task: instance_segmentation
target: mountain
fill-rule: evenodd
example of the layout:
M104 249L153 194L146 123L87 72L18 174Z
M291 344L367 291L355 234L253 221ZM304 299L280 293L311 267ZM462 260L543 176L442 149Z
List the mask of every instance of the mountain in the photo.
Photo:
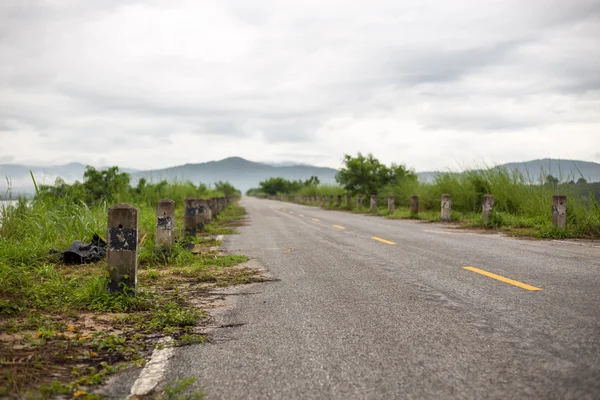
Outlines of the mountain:
M334 183L335 169L324 167L318 167L307 165L274 165L249 161L238 157L232 157L222 160L196 164L189 164L163 169L139 172L132 175L132 181L136 182L143 177L151 181L159 181L164 179L182 181L188 180L210 184L219 181L228 181L243 192L250 188L258 186L259 182L272 177L281 177L291 180L304 180L316 175L322 183Z
M335 169L288 162L278 163L262 163L249 161L238 157L231 157L223 160L177 166L168 168L146 171L127 169L122 170L131 174L133 185L143 177L154 182L164 179L180 181L190 180L195 183L213 184L218 181L228 181L243 192L252 187L257 187L260 181L273 177L281 177L293 180L304 180L317 175L322 183L335 183ZM58 176L69 183L82 179L86 166L77 162L59 166L37 167L10 164L0 165L0 177L8 177L0 180L0 198L5 196L10 185L13 197L17 194L32 194L34 190L29 171L32 170L38 184L53 184ZM577 167L588 182L600 182L600 164L591 162L551 159L540 159L531 161L505 164L498 166L512 170L519 170L536 180L541 174L545 175L551 174L563 181L578 180L580 176ZM431 171L418 173L420 180L432 181L434 176L440 172Z
M589 182L600 182L600 164L586 161L553 159L545 158L547 159L541 159L523 162L518 162L508 163L496 166L498 168L504 168L510 171L519 171L525 175L530 177L533 181L539 181L540 177L545 177L549 174L557 178L561 181L568 181L572 180L576 181L582 176ZM427 182L431 182L437 174L445 171L428 171L416 173L420 179Z
M518 170L534 179L538 178L542 175L544 176L551 175L557 178L561 181L568 181L572 180L576 181L582 177L589 182L600 182L600 164L591 162L572 160L548 159L541 159L523 162L508 163L500 166L512 171Z

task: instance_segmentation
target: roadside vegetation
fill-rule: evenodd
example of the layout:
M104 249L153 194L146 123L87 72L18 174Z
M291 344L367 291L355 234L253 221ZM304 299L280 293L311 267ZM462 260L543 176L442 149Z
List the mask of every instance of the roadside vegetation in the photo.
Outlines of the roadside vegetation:
M484 227L498 229L514 235L524 235L545 238L562 238L567 237L600 238L600 183L589 183L582 177L556 177L543 173L530 175L495 167L486 167L461 173L451 172L438 173L430 182L420 181L414 171L403 165L393 164L387 167L370 154L366 156L359 153L356 157L345 155L344 164L336 176L337 185L324 185L318 184L304 185L296 190L283 191L274 193L265 191L262 185L248 193L255 196L277 195L297 196L301 199L310 199L319 196L334 196L334 202L327 201L326 207L330 209L342 209L365 213L369 212L370 194L377 194L378 214L390 218L405 218L435 221L440 221L440 206L442 194L450 194L452 199L452 220L466 227ZM552 197L555 193L568 195L567 210L567 230L561 230L552 225ZM481 217L482 199L487 193L495 197L495 207L489 224L485 226ZM409 212L410 197L414 195L419 196L419 213ZM395 196L396 211L389 216L387 206L388 196ZM357 209L357 198L360 194L363 199L362 208ZM341 205L337 205L337 195L344 196ZM350 206L345 203L346 195L352 196ZM309 204L318 205L322 203L308 200Z
M54 186L39 186L33 200L18 199L14 204L1 206L0 219L0 398L48 398L58 394L86 398L99 398L89 393L91 388L104 380L106 376L122 369L142 367L155 345L185 345L204 342L202 325L207 323L210 317L203 307L211 303L211 288L258 281L262 279L257 271L243 267L246 257L220 253L215 235L231 233L242 223L245 212L236 202L232 203L193 240L193 251L188 243L178 242L169 253L155 246L155 204L161 197L176 200L176 237L183 237L183 198L188 197L207 197L239 194L229 183L218 182L213 189L190 183L152 183L142 180L133 188L129 183L129 177L114 167L101 172L88 167L84 182L68 185L61 181ZM119 202L134 204L139 209L139 280L137 293L109 294L106 261L80 265L63 265L61 255L75 239L89 243L96 234L105 237L108 207ZM170 343L158 344L165 335L173 339ZM168 398L169 392L158 395Z

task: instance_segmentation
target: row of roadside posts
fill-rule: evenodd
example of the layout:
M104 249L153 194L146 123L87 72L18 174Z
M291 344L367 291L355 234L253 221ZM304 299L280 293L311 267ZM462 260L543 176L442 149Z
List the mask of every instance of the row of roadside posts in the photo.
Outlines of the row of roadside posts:
M567 195L554 195L552 201L552 217L553 225L560 229L566 229L567 203ZM312 196L284 196L268 196L268 198L273 200L288 201L299 203L313 203L321 204L324 208L327 204L328 200L330 205L334 205L334 195ZM482 205L482 220L485 225L489 225L493 214L494 206L494 196L488 194L483 196ZM447 222L451 220L451 214L452 202L450 194L443 194L441 200L441 221ZM419 210L419 196L411 196L409 206L410 213L414 215L418 214ZM377 212L377 195L370 195L370 210L373 214ZM395 213L395 196L388 196L388 213ZM359 194L356 198L356 208L361 209L363 206L363 196ZM351 195L345 194L345 205L350 207L352 199ZM338 194L335 200L337 207L342 207L342 196Z
M128 204L118 204L108 209L107 240L107 259L109 274L108 292L123 292L126 288L135 291L137 287L138 241L138 209ZM223 197L205 198L185 198L184 203L184 236L193 238L199 232L230 203L237 199L236 195ZM157 202L156 209L156 244L167 251L175 244L175 201L168 199L162 199Z

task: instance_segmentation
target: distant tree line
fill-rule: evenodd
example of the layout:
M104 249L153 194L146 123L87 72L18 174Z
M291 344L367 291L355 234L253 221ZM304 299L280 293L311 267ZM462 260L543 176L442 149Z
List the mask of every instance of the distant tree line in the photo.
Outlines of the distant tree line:
M145 178L141 178L135 187L130 185L131 177L128 173L122 172L115 166L102 170L98 170L91 166L87 166L83 178L83 182L76 181L72 184L67 184L63 179L57 178L54 185L37 185L34 178L36 194L33 200L50 201L58 199L84 203L90 206L104 202L111 203L122 201L152 204L162 198L170 198L174 200L181 200L186 196L204 196L221 195L226 196L239 195L240 191L228 182L216 182L213 190L201 183L197 185L189 181L182 183L172 183L165 180L156 183L148 182Z
M303 195L334 192L338 194L345 193L355 196L359 194L366 195L377 194L381 196L394 195L399 203L406 203L411 195L430 188L432 206L439 201L438 197L443 193L451 193L455 196L469 198L465 202L465 209L476 208L485 194L497 191L497 187L506 187L512 184L544 187L556 193L566 192L577 197L594 199L600 204L600 182L590 184L582 177L564 182L550 174L542 176L540 180L531 180L526 174L493 168L485 170L470 170L462 173L444 172L436 176L433 183L419 182L417 175L414 171L401 164L385 165L371 154L364 155L359 152L356 156L344 155L343 166L337 173L335 177L338 186L321 185L317 177L312 177L306 181L291 181L278 177L273 177L260 183L258 188L250 189L246 194L255 196L285 194L299 194ZM516 209L510 205L509 209Z
M360 153L355 157L346 154L343 161L344 167L339 170L335 177L337 183L348 193L353 195L360 194L376 194L386 187L408 182L416 183L418 179L415 172L403 165L393 164L389 166L382 163L371 154L364 155ZM294 194L307 187L317 187L320 183L318 177L314 176L305 181L291 181L278 177L274 177L259 183L259 187L248 190L247 195L261 195Z
M259 182L259 188L253 188L248 190L246 194L250 196L254 196L262 194L270 195L285 194L290 194L298 192L302 187L317 186L321 183L317 176L311 176L310 178L304 181L300 180L292 181L294 180L289 180L279 177L270 178L264 181Z

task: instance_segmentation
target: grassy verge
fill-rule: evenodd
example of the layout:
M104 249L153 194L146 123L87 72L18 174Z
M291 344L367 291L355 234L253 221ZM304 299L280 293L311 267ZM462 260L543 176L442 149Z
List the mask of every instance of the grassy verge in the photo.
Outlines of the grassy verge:
M211 318L201 306L210 302L212 288L261 281L259 272L240 266L247 258L238 255L220 254L215 248L219 243L208 235L196 238L197 251L189 252L184 245L177 245L168 255L156 248L151 230L152 209L140 207L140 226L148 236L139 254L139 281L137 293L108 294L105 262L83 265L63 265L47 255L48 249L63 243L41 241L32 253L19 248L18 243L4 239L10 245L0 260L0 398L48 398L57 395L68 395L83 398L98 398L88 393L91 387L103 381L106 376L122 369L141 367L161 337L169 335L177 346L203 342L206 338L202 333L202 327ZM232 204L210 225L209 234L232 233L235 225L240 224L245 212L236 204ZM102 229L99 220L90 215L92 230ZM91 214L97 213L105 219L100 210L87 210Z
M579 205L569 205L568 214L567 229L563 230L553 227L550 211L539 215L522 215L496 210L493 213L488 225L485 225L480 212L474 212L451 210L451 222L463 228L477 229L502 232L511 236L517 236L553 239L575 238L596 239L600 238L600 216L596 210L583 211ZM325 207L318 203L300 203L305 205L323 208L329 210L347 211L357 214L374 215L392 219L410 219L431 222L439 222L441 218L441 210L421 209L416 215L410 212L409 207L397 206L395 212L390 214L387 207L379 207L375 213L371 213L369 207L363 204L361 208L356 208L356 202L354 198L351 206L347 206L344 201L341 205L327 203Z

